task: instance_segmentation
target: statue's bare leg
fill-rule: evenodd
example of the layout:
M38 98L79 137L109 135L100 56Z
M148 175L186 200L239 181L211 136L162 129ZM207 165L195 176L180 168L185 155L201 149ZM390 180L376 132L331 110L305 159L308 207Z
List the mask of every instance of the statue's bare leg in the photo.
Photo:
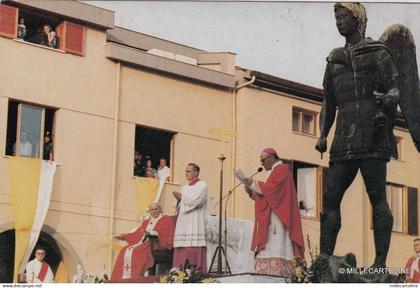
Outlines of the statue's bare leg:
M341 227L341 218L340 205L345 192L354 180L358 170L358 161L342 161L340 162L332 162L327 172L326 179L326 188L323 192L323 210L321 214L320 249L321 254L328 255L332 255L335 247L338 233Z
M389 208L386 198L386 160L380 159L366 159L361 161L360 167L372 207L373 217L373 224L375 248L376 255L373 267L385 267L386 263L386 260L390 244L393 222L393 217Z

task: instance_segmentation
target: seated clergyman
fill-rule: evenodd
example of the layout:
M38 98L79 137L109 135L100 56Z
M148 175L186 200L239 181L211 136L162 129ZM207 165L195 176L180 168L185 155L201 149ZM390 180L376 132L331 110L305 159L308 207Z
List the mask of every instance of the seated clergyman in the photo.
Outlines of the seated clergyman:
M152 235L157 236L157 240L153 247L154 250L164 250L171 249L173 245L173 238L175 226L174 218L169 216L163 215L161 207L159 203L150 203L149 208L150 218L144 221L140 227L134 232L113 237L115 238L113 239L127 242L127 244L120 252L115 263L113 271L111 276L111 280L117 280L135 278L141 276L150 268L154 266L154 260L150 252L150 236Z

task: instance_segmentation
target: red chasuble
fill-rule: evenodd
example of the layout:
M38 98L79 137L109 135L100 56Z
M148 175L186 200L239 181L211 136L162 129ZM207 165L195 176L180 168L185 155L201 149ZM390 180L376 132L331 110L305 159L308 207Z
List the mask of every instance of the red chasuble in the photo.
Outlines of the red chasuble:
M147 227L149 220L145 220L139 228L135 232L124 235L124 240L129 244L120 251L118 256L111 276L111 280L119 280L123 279L124 269L131 269L131 278L135 278L141 276L150 268L154 265L154 261L150 253L150 244L148 239L143 244L141 242ZM153 230L158 233L158 241L154 246L154 250L164 250L173 248L173 238L176 220L175 216L168 216L164 215L155 225ZM132 246L137 245L133 249L131 260L131 265L124 267L124 258L126 250Z
M298 207L297 195L293 178L288 165L280 164L274 168L266 182L258 181L258 185L264 195L255 193L255 221L251 249L254 251L260 251L265 249L268 236L268 228L270 224L270 213L273 212L286 228L293 245L293 253L295 257L304 257L304 244L302 228Z
M418 262L417 265L417 269L418 271L411 271L413 263L413 262L416 258L412 256L408 260L405 267L407 272L406 277L406 283L420 283L420 272L417 272L420 271L420 265ZM409 271L412 273L408 274L408 272ZM412 279L411 277L412 274Z
M45 279L46 275L48 271L49 265L47 263L43 262L39 273L37 277L42 283Z

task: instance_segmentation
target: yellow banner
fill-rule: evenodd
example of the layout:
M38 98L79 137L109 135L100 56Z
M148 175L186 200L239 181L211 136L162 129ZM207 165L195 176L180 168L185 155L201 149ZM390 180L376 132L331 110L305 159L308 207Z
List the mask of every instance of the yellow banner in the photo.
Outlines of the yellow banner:
M17 277L21 263L27 249L29 241L34 218L36 212L38 195L40 178L41 163L41 159L22 157L12 157L7 158L14 211L15 229L15 250L14 273L14 282L17 282Z
M55 283L69 283L69 277L68 272L64 263L61 261L57 270L54 280Z
M154 201L159 189L159 179L140 177L135 177L136 188L138 199L138 211L141 216L146 216L149 204Z

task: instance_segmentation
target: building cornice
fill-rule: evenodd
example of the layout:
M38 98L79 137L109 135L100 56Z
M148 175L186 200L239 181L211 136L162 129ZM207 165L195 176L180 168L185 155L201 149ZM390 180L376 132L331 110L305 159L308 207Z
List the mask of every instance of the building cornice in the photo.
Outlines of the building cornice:
M177 76L210 84L225 88L233 89L235 86L235 79L234 75L229 74L178 61L147 53L137 49L114 43L107 43L105 47L105 55L107 58L115 61L119 61L133 65L171 74Z

